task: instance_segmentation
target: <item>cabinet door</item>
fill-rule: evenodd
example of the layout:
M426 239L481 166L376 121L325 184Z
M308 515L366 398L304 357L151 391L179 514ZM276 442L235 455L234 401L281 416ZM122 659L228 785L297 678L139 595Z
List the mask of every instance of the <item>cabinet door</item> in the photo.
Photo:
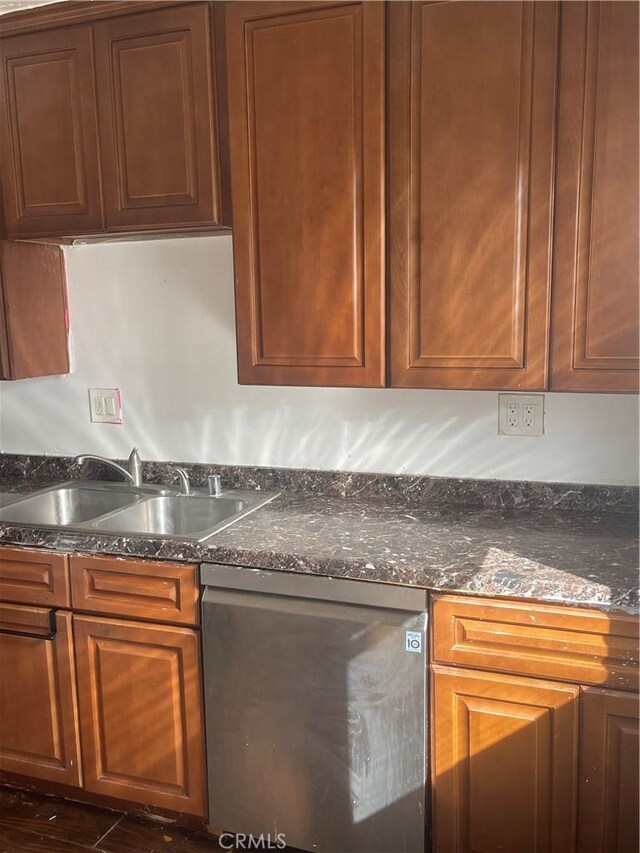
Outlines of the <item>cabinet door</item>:
M605 689L584 688L581 701L580 776L578 822L579 829L578 844L579 853L630 853L639 849L640 841L638 829L639 819L639 716L638 695Z
M384 385L384 9L382 3L236 2L226 9L234 243L239 382L251 384L375 386Z
M49 609L0 604L0 770L76 786L81 784L79 737L76 700L75 675L72 646L71 614L67 612L52 613Z
M217 140L216 111L210 14L207 3L113 19L97 24L95 28L97 72L106 222L108 230L144 229L162 226L187 226L221 223L220 161Z
M638 391L639 358L639 198L638 194L639 92L638 4L631 2L573 2L564 4L560 79L552 330L551 387L556 390L613 391Z
M7 236L46 235L71 235L101 230L102 221L91 32L89 27L72 27L0 40L1 73L0 100L1 147L0 170L2 177L5 224Z
M204 741L198 635L193 630L74 615L80 720L84 759L85 788L91 792L198 816L205 816Z
M63 255L59 246L15 241L1 241L0 246L1 298L4 304L7 360L7 372L4 378L18 379L50 375L60 375L69 373L67 332L66 287Z
M432 770L435 853L496 853L571 853L575 848L578 711L579 688L540 680L439 667L434 667L433 689Z
M390 185L391 385L404 387L512 389L544 389L547 377L550 247L558 11L554 2L416 2L390 4L389 175Z

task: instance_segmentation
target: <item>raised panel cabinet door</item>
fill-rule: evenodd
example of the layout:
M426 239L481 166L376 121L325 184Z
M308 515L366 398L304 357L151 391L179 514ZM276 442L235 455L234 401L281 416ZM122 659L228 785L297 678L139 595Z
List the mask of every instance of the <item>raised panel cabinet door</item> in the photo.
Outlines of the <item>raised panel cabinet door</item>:
M639 134L639 8L636 2L608 2L572 2L563 4L562 42L560 75L552 321L551 389L567 391L639 391L639 177L638 156Z
M432 778L434 834L434 853L570 853L575 850L575 835L578 761L577 752L579 688L540 680L433 666Z
M217 133L214 58L209 4L197 4L108 20L95 25L97 73L106 223L108 230L119 230L220 224L222 220L220 152Z
M417 2L390 4L389 168L390 288L390 385L405 387L492 389L544 389L547 381L548 323L550 278L558 8L555 2Z
M597 688L584 688L581 699L580 770L578 818L578 853L629 853L640 849L639 830L639 712L638 695Z
M382 3L234 2L226 8L235 276L239 382L246 384L354 386L383 386L384 382L384 8Z
M63 254L59 246L32 242L0 241L1 296L4 306L7 341L8 373L4 378L19 379L51 375L63 375L69 372L66 284Z
M83 745L85 788L91 792L201 817L206 815L204 744L200 659L197 634L194 630L74 615L81 734Z
M1 604L0 609L0 770L79 787L82 783L71 617L71 613L40 608Z
M102 216L91 32L90 27L70 27L62 29L0 39L1 74L0 79L0 173L2 178L4 218L7 236L50 235L71 235L101 231Z

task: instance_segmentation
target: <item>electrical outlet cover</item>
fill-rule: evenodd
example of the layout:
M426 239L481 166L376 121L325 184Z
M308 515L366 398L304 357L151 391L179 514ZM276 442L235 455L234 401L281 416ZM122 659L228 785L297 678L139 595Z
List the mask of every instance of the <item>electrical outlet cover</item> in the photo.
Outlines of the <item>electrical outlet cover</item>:
M539 436L544 435L544 394L499 394L498 435Z
M91 421L98 423L123 424L122 415L121 395L119 389L89 388L90 411Z

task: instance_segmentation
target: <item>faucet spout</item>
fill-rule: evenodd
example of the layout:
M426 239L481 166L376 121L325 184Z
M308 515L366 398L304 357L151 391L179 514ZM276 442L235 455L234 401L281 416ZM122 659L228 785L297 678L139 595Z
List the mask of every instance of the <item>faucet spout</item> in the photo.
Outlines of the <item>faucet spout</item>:
M74 458L74 462L79 465L85 462L90 461L98 462L116 471L134 486L140 486L142 483L142 469L140 457L137 448L134 447L129 457L130 470L129 470L107 458L91 454L80 454Z

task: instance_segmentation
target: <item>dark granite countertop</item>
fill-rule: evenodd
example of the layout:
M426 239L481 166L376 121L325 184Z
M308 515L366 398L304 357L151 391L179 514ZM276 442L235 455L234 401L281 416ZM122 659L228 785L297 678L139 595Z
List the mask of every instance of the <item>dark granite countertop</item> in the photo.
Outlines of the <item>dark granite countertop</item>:
M458 506L431 506L423 501L398 503L394 500L285 492L271 503L200 544L99 534L78 534L0 524L0 541L21 545L148 558L221 563L400 584L492 596L504 596L637 612L639 604L638 514L626 512L594 512ZM31 490L44 483L7 477L0 479L0 491Z

